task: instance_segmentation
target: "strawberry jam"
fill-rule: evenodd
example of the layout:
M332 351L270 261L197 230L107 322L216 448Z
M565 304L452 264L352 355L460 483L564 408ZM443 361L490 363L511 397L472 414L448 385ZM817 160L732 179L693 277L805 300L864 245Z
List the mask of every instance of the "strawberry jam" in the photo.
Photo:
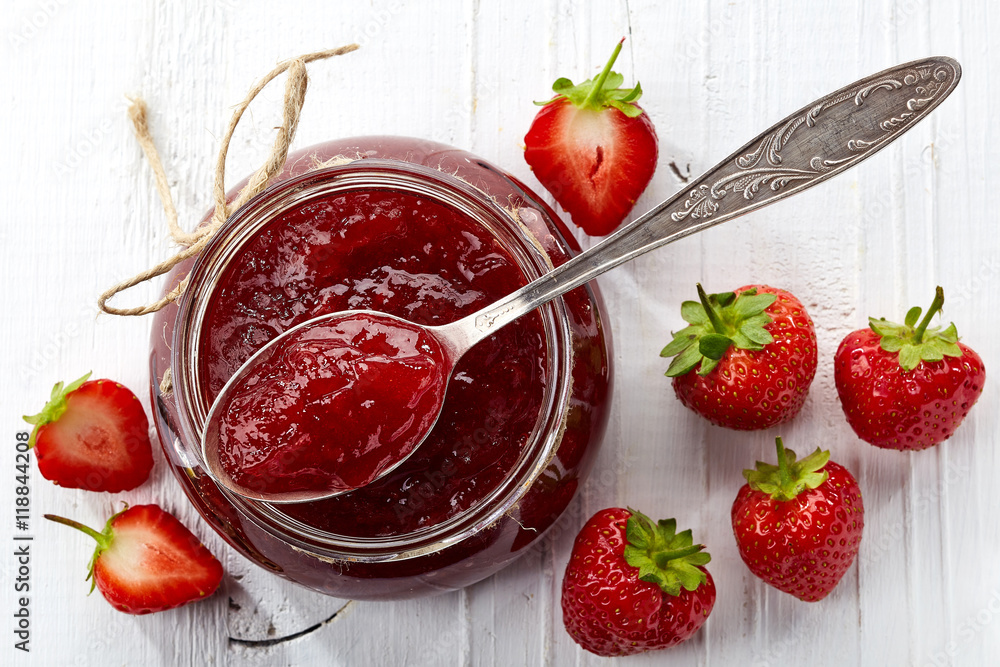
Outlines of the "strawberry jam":
M275 499L294 492L337 493L361 488L403 461L424 438L440 412L449 369L444 351L432 335L405 321L359 311L305 325L288 332L253 363L229 389L219 407L219 459L222 469L239 485Z
M308 202L275 218L244 250L223 276L208 309L207 325L202 329L201 362L207 382L205 397L210 403L233 373L260 347L285 330L319 315L353 309L378 310L422 324L444 324L484 307L528 282L509 254L491 234L445 206L407 193L366 190ZM281 509L306 523L340 534L382 536L407 532L461 512L493 490L518 457L537 418L546 379L545 337L539 316L533 313L478 345L458 362L438 424L411 460L381 481L341 497ZM364 478L373 478L377 461L347 473L354 482L336 481L337 472L309 457L294 472L277 470L269 457L245 462L245 443L234 443L229 460L242 485L262 491L298 491L313 483L364 486ZM275 411L275 401L291 400L276 410L291 418L304 407L299 399L275 395L253 398L262 404L256 408L240 402L247 423L234 422L232 431L246 433L248 424ZM442 469L452 471L440 493L412 508L408 491ZM270 420L274 429L300 429L317 415L303 411L304 420ZM334 426L324 420L312 427L313 432ZM427 417L426 407L407 416Z
M602 305L594 283L577 288L484 339L461 358L447 386L442 412L425 441L401 464L372 483L327 500L279 505L249 500L226 491L205 471L199 444L208 409L229 378L256 350L286 331L318 315L348 310L371 310L429 326L449 323L492 303L567 260L579 248L553 212L511 176L471 154L433 142L395 137L361 137L322 144L293 155L268 190L244 206L218 231L196 261L181 263L168 277L167 292L191 272L183 297L156 314L152 336L151 377L155 422L161 445L180 485L207 523L240 553L270 571L326 594L359 599L397 599L452 591L488 577L534 545L567 508L593 464L609 415L610 359ZM233 469L294 485L299 475L339 476L322 462L286 461L267 471L268 452L240 448L255 427L324 439L339 423L313 424L328 386L279 392L231 415ZM291 365L331 364L338 354L309 350ZM371 350L369 341L351 340L347 354L373 359L388 350ZM362 478L382 464L370 461L351 472ZM407 415L419 419L432 410L418 403ZM309 377L327 381L314 368Z

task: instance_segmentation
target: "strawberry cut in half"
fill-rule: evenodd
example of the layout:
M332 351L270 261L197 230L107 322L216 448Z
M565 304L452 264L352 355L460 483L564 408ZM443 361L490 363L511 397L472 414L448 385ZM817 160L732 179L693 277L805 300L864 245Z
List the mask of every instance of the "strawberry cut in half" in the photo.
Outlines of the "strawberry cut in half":
M937 445L951 436L967 415L982 393L985 381L985 366L977 353L958 339L957 329L953 323L944 329L928 326L944 304L943 289L939 286L931 306L921 321L919 307L910 308L903 325L870 317L870 327L853 332L844 338L835 355L834 379L844 413L852 428L861 439L880 448L900 450L922 450Z
M136 395L119 383L106 379L89 381L90 373L69 384L57 383L53 389L50 400L39 414L23 418L34 427L28 443L35 453L42 476L60 486L95 491L116 492L134 489L147 479L153 466L153 461L146 414Z
M139 615L168 610L211 595L218 587L224 574L221 564L179 520L156 505L141 505L130 507L126 505L124 509L110 517L101 533L72 520L48 514L44 518L78 529L94 538L99 543L90 562L87 580L92 580L91 593L95 586L113 607L125 613Z
M570 215L574 223L591 236L606 236L619 226L650 182L657 164L658 144L656 133L648 114L636 103L643 91L638 83L632 89L621 89L625 77L610 70L623 46L620 41L598 78L575 85L569 79L560 78L552 86L557 96L542 104L525 137L525 159L540 182Z
M598 512L588 521L577 535L563 581L561 598L564 624L571 637L586 650L601 656L621 656L674 646L690 638L707 620L716 600L716 586L705 566L711 559L702 544L694 544L691 531L677 532L675 519L656 521L632 509L608 508Z
M748 482L739 491L731 510L731 519L740 556L752 573L773 587L807 602L819 601L829 595L853 563L859 551L864 524L864 507L858 482L846 468L830 460L830 453L819 449L797 462L795 452L784 448L781 438L776 438L778 465L757 462L756 469L743 471Z

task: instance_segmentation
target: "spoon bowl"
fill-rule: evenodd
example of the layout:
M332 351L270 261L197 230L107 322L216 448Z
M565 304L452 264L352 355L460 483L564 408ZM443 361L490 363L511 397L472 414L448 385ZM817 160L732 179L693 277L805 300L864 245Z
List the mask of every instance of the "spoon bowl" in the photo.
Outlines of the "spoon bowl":
M241 496L267 502L304 502L332 497L365 486L401 465L430 433L442 408L449 379L457 361L478 342L537 307L646 252L782 199L846 171L896 139L940 104L956 88L962 69L954 59L940 57L907 63L870 76L814 102L769 128L672 197L599 243L494 304L450 324L431 327L373 311L347 311L319 316L284 332L257 351L229 380L211 406L202 435L202 454L210 475L223 486ZM274 460L277 468L260 464L263 459ZM263 391L270 384L285 391ZM316 382L315 392L302 389Z

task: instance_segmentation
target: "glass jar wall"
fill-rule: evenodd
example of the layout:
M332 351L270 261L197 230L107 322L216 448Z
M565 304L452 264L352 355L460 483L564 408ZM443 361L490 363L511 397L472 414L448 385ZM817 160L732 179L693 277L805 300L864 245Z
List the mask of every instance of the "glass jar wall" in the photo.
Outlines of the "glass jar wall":
M325 143L295 154L272 187L235 213L196 261L182 264L168 277L168 291L190 270L190 281L181 300L156 314L151 353L151 383L158 436L177 479L200 513L233 547L263 567L316 590L339 597L385 599L432 594L464 587L501 569L541 537L566 508L588 472L604 432L610 400L610 342L600 298L594 285L582 286L500 331L465 355L452 378L443 413L430 437L402 467L368 487L326 501L281 505L245 500L214 484L201 463L199 438L212 399L235 369L258 348L289 327L323 313L366 307L426 324L442 324L473 312L565 261L578 247L552 211L511 176L470 154L437 143L397 137L366 137Z

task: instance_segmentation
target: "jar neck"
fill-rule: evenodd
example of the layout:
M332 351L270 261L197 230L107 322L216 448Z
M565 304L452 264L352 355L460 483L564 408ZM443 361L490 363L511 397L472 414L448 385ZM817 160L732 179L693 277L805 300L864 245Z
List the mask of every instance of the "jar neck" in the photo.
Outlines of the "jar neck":
M188 465L208 475L199 446L210 405L204 394L199 348L210 302L229 266L274 219L311 201L351 192L381 190L407 193L436 201L487 229L508 252L529 282L547 272L552 264L537 242L518 221L516 209L506 209L469 183L430 168L397 161L366 159L313 171L273 186L239 210L215 235L194 265L177 317L172 350L174 396L178 406L179 433L185 442L195 443ZM560 298L538 309L545 334L547 378L539 416L517 462L502 484L469 508L439 524L413 532L384 538L347 537L320 530L289 517L271 504L244 499L218 485L220 492L251 521L282 539L323 557L381 561L424 555L446 548L496 523L516 503L551 460L562 436L572 385L572 345L568 313Z

